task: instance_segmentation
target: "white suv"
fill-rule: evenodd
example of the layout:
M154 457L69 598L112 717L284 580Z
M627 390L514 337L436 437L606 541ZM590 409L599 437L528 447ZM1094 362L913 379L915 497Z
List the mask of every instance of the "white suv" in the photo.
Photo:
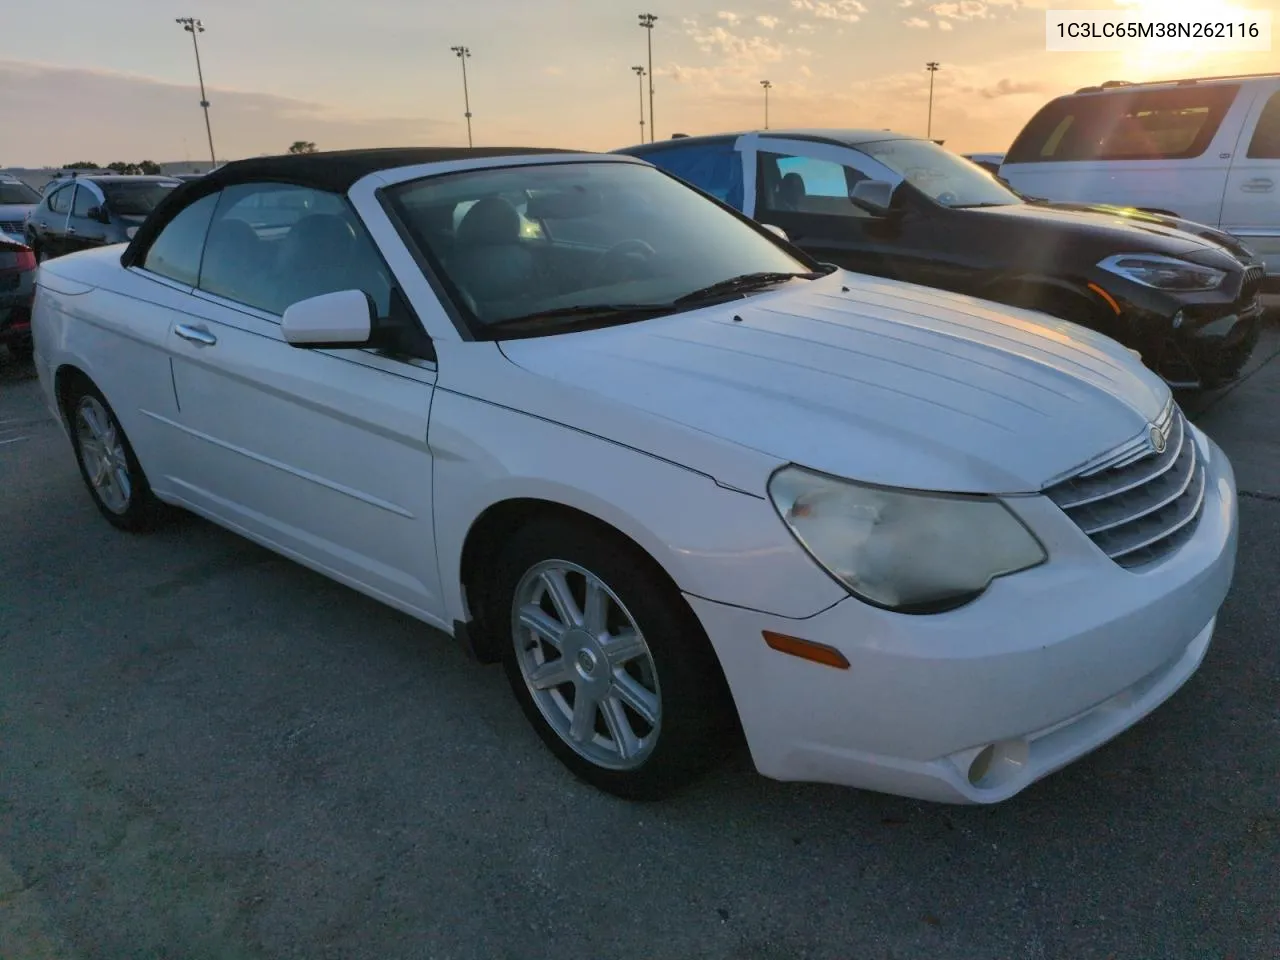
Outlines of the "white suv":
M999 174L1022 193L1050 199L1124 205L1168 213L1221 228L1239 237L1267 262L1267 293L1280 293L1280 75L1276 74L1198 79L1141 84L1110 82L1052 100L1032 118L1011 146Z

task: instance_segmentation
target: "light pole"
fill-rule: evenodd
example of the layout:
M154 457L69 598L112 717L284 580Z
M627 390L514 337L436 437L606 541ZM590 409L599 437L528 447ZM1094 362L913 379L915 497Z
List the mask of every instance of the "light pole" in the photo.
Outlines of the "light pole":
M211 160L211 169L216 166L216 157L212 137L209 116L209 102L206 96L199 53L197 35L205 30L200 19L188 17L175 18L176 23L182 25L185 31L191 33L196 61L201 97L200 105L203 108Z
M469 94L466 67L466 61L471 55L469 48L464 46L451 46L451 50L459 59L461 63L464 92L464 105L469 147L473 146L471 121L472 115L469 105Z
M927 138L931 139L934 80L934 76L939 68L941 63L935 61L931 61L926 64L926 68L930 74L929 99L927 133Z
M652 53L652 32L658 16L648 13L639 14L639 25L648 31L647 42L648 51L649 105L650 142L653 142L656 136L656 124L654 110L653 64Z
M639 116L640 136L640 143L645 142L644 131L645 133L644 104L644 77L648 74L644 66L633 66L632 69L636 74L639 80L640 112Z
M765 119L764 126L765 131L769 129L769 91L773 84L768 80L761 80L760 83L764 91L764 115Z

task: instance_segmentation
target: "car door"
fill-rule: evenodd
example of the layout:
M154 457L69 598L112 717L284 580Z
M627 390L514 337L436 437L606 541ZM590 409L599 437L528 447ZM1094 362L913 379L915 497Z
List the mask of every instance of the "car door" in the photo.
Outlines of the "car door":
M73 181L55 188L46 194L41 204L32 215L30 222L39 258L56 257L65 252L65 229L71 209L75 186Z
M289 303L342 289L364 289L385 318L395 305L408 309L381 257L344 198L312 189L276 184L244 184L223 190L205 244L198 285L169 335L182 447L182 499L196 510L414 615L443 624L431 507L432 465L426 433L436 377L434 357L391 356L359 349L301 349L289 345L280 333L281 316Z
M100 218L105 204L104 197L98 187L86 181L81 181L76 184L71 210L67 219L62 247L68 253L100 246L106 241L106 226Z
M757 160L754 188L756 220L783 228L791 241L816 258L858 272L933 286L957 287L957 270L949 268L945 236L949 229L920 204L891 216L875 216L850 201L852 187L859 181L878 180L900 185L903 177L864 154L834 144L761 138L754 143ZM959 269L960 279L968 272Z
M1243 129L1230 170L1222 210L1222 227L1242 240L1264 258L1269 276L1280 277L1280 80L1258 85L1260 89Z

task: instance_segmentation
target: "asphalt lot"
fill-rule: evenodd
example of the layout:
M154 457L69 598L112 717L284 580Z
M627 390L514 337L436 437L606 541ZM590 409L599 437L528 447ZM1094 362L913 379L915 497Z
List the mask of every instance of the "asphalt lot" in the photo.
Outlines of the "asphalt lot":
M501 958L941 960L1256 959L1280 957L1280 328L1260 347L1254 375L1230 392L1187 405L1236 462L1241 491L1242 545L1236 581L1204 667L1179 694L1133 731L998 808L947 807L828 787L773 783L757 776L739 753L705 782L665 805L627 805L575 783L529 730L497 669L471 665L449 642L413 621L193 517L145 538L118 533L99 517L82 488L68 444L41 407L33 375L0 355L0 959Z

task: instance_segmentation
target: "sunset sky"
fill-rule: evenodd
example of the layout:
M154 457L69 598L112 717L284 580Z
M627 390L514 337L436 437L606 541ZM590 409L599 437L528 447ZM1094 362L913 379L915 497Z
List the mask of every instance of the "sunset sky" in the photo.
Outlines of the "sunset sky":
M1136 43L1127 53L1045 53L1044 0L686 0L666 7L663 0L468 0L452 3L408 0L61 0L54 7L23 0L0 2L0 166L56 165L81 160L201 160L208 156L190 39L173 20L186 14L204 19L201 50L219 159L283 151L293 140L313 140L322 148L465 143L460 70L449 46L465 43L474 53L468 64L476 145L548 145L610 150L638 140L639 88L630 66L645 63L645 36L635 17L646 10L660 17L653 36L658 135L756 128L764 122L760 79L771 80L771 126L875 127L924 134L929 60L942 61L935 94L934 134L959 151L1004 150L1029 115L1054 94L1105 80L1280 70L1280 46L1259 54L1153 54ZM1280 23L1280 0L1055 0L1053 8L1128 8L1166 15L1270 10Z

